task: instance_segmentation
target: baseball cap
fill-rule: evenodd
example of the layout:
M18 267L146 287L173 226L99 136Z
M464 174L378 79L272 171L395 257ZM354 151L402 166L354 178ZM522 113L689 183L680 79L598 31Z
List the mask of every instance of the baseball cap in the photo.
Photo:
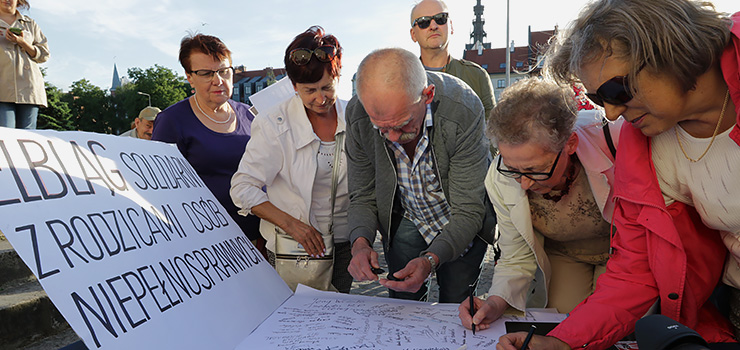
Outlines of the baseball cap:
M144 108L139 114L138 118L145 120L152 121L154 121L156 117L161 111L160 109L156 107L149 106L145 108Z

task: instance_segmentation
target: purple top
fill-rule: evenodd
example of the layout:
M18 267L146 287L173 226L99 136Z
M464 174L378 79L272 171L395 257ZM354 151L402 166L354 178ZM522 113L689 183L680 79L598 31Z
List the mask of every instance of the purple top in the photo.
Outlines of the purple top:
M175 143L182 154L186 158L214 195L246 235L252 240L259 238L259 219L251 215L244 217L237 213L238 208L233 204L229 194L231 176L236 172L247 143L251 136L251 123L254 118L246 104L231 100L227 100L235 112L237 123L235 131L228 133L219 133L208 128L196 117L187 98L161 111L155 120L152 136L152 140Z

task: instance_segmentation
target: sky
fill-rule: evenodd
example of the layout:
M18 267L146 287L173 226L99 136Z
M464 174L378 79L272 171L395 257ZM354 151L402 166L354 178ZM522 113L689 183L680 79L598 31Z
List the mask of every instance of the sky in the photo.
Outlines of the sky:
M180 40L191 31L218 36L232 52L233 66L244 65L247 70L258 70L268 67L281 68L285 49L295 36L313 25L321 25L327 32L336 36L343 48L343 67L338 89L339 98L350 99L351 78L362 58L374 49L389 47L402 47L418 54L418 46L410 38L410 12L415 0L379 0L369 1L335 0L314 1L298 0L244 0L240 1L162 0L157 1L141 0L30 0L31 8L22 12L37 21L48 40L52 57L41 66L47 68L47 81L67 92L72 82L84 79L105 90L111 87L114 63L123 78L132 66L144 69L157 65L168 67L184 77L184 71L177 60ZM526 45L528 26L533 31L551 30L557 25L563 29L578 13L586 0L511 0L509 11L510 40L514 40L517 47ZM476 0L447 0L453 28L449 49L453 57L461 58L465 45L470 42ZM483 0L486 37L493 47L506 47L506 14L507 0ZM713 0L719 11L734 12L740 9L735 0Z

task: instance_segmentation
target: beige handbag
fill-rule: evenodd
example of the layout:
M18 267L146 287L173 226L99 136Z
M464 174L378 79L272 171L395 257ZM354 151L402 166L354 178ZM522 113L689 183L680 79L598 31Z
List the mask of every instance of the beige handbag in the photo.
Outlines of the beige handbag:
M327 291L336 291L332 284L334 253L333 230L333 220L341 153L343 148L344 133L336 136L335 142L336 144L333 164L332 177L331 198L332 211L328 234L321 234L327 252L323 257L315 258L307 254L303 246L282 230L276 227L275 255L275 267L278 273L294 292L298 283L317 289Z

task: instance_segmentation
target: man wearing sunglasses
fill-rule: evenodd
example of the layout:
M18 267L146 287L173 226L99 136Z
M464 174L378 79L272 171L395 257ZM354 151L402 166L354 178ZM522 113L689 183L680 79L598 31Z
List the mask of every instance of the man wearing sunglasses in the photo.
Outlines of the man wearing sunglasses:
M486 71L476 63L462 59L453 59L449 53L449 36L455 32L450 21L446 4L439 0L424 0L415 5L411 12L411 27L410 32L412 40L419 44L421 54L420 58L426 70L448 73L462 80L472 88L483 104L485 111L486 120L495 104L493 89L490 77Z
M469 285L476 281L487 246L486 241L492 241L495 218L491 205L487 204L483 184L490 157L488 150L489 143L484 134L483 106L470 88L460 80L445 74L425 71L421 63L413 53L402 49L386 49L373 52L362 61L356 75L357 95L348 103L346 145L350 199L348 215L353 257L348 271L359 281L379 279L371 268L379 268L378 255L371 247L377 230L381 233L388 269L388 279L381 279L380 283L389 289L389 295L394 298L421 300L427 289L423 284L436 270L439 287L439 302L460 302L467 297Z

